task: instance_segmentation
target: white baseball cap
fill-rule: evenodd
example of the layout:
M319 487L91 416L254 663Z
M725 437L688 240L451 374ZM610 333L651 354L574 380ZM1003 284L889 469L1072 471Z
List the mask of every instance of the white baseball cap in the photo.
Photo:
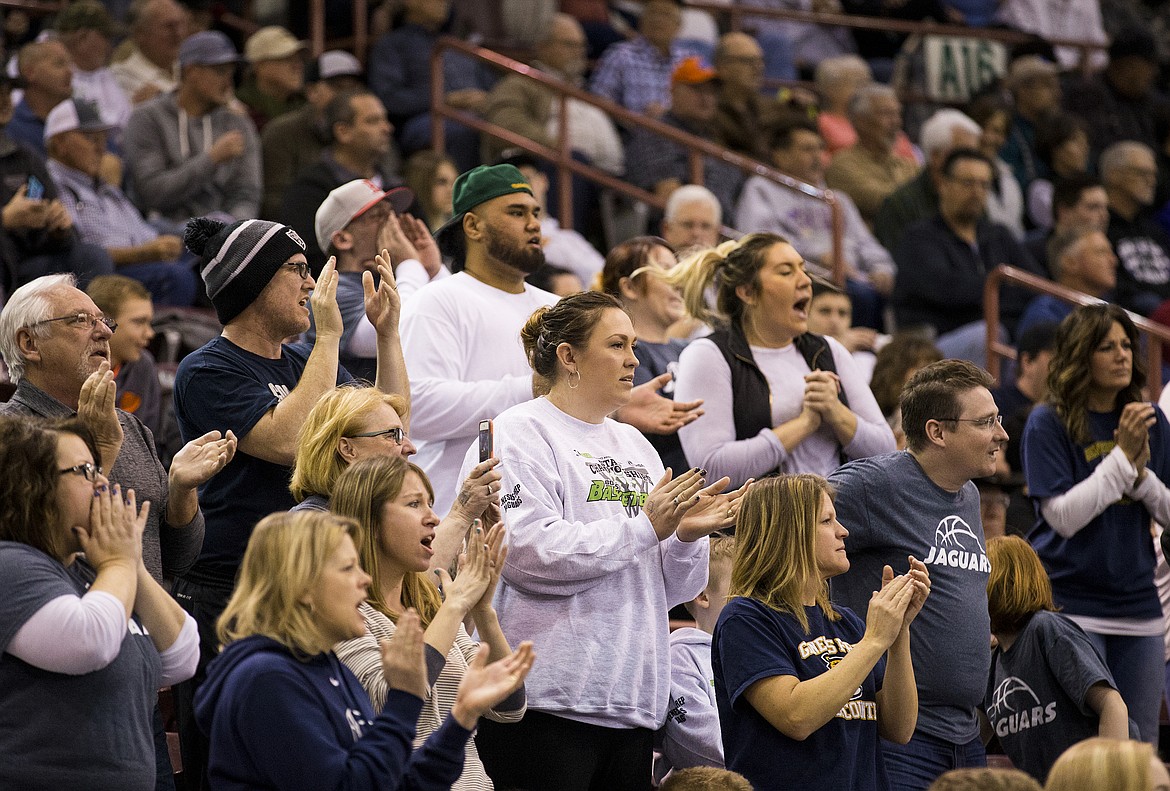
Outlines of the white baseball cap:
M414 200L414 192L406 187L394 187L385 192L370 180L354 180L334 189L316 211L314 229L320 249L324 252L328 251L334 233L345 228L352 222L381 201L388 199L395 212L401 214L408 210Z
M96 103L78 98L71 98L60 103L53 108L46 117L43 138L46 142L55 135L74 130L89 131L107 131L113 127L102 119Z

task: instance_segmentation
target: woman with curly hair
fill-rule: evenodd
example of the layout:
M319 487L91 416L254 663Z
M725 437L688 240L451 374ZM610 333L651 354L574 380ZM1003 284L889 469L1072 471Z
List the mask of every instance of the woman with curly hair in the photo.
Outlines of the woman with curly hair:
M1154 583L1155 550L1150 530L1151 518L1165 525L1170 517L1170 492L1162 481L1170 479L1170 425L1160 408L1141 399L1147 375L1138 354L1138 333L1127 313L1115 305L1082 306L1060 324L1048 380L1049 402L1033 409L1023 434L1022 459L1028 490L1036 505L1038 521L1029 537L1050 576L1055 602L1084 631L1105 660L1143 740L1156 741L1164 675L1162 610Z

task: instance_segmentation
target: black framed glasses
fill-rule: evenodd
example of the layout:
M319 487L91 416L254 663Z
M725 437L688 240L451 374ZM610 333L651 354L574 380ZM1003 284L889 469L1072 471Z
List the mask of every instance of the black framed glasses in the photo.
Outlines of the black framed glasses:
M67 468L57 471L62 475L73 474L83 476L88 482L95 482L98 475L102 474L102 468L91 463L86 463Z
M47 323L64 322L75 328L85 328L91 331L95 328L98 322L102 323L112 332L116 331L118 323L107 317L84 312L46 319L35 322L28 326L32 327Z
M304 280L308 278L310 271L309 263L303 262L288 262L283 265L295 269L295 270L302 280Z
M1003 418L1002 414L996 414L996 415L984 418L973 419L959 418L935 418L938 420L952 422L967 422L986 430L992 430L997 424L1002 426Z
M400 427L395 427L382 430L352 434L350 438L388 438L396 444L401 445L405 438L405 431Z

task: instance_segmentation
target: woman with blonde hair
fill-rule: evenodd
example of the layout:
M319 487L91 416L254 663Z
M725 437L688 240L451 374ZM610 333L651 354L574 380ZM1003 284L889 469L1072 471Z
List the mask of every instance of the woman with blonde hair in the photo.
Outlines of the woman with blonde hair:
M1170 775L1151 744L1137 741L1095 737L1075 744L1063 753L1053 766L1044 787L1046 791L1170 791Z
M708 534L732 524L740 495L721 495L726 479L705 486L703 471L691 468L674 477L639 431L608 416L629 402L637 363L633 324L614 296L586 291L534 312L520 334L533 371L551 385L547 395L510 408L495 418L495 443L501 462L509 545L495 602L505 634L512 640L532 637L545 659L527 683L528 711L520 724L506 725L483 721L476 742L488 772L500 786L542 791L586 791L591 788L643 791L650 782L654 732L666 719L670 680L668 609L698 596L707 580Z
M917 720L918 697L910 655L909 628L929 594L930 580L925 564L911 556L909 573L895 577L891 567L884 567L881 589L872 596L865 623L849 609L831 605L827 580L849 570L844 541L849 532L837 521L829 483L817 475L773 477L754 483L743 499L736 527L737 552L732 571L728 602L715 629L712 646L715 685L727 768L743 774L758 791L820 787L880 790L889 788L878 737L904 744L913 736Z
M1155 547L1149 523L1170 524L1170 491L1164 482L1170 479L1170 424L1160 409L1142 398L1146 378L1136 329L1126 312L1113 304L1082 306L1063 320L1057 332L1048 378L1049 401L1031 410L1023 435L1021 453L1027 488L1036 505L1037 522L1029 537L1051 580L1054 599L1064 614L1082 628L1107 665L1143 740L1157 743L1159 710L1165 679L1162 608L1154 581Z
M431 508L433 494L429 480L420 468L397 457L371 457L354 463L340 476L334 491L332 511L357 521L356 542L361 564L373 578L368 598L359 608L366 625L366 635L337 644L335 651L369 693L375 713L382 709L389 690L380 659L379 641L392 638L402 613L412 609L418 612L427 649L427 689L415 739L418 745L439 728L456 701L460 683L474 661L481 644L489 648L488 661L496 661L513 655L491 603L505 556L503 524L498 524L485 534L477 520L469 537L466 558L453 582L443 567L429 573L438 521ZM474 741L467 742L463 774L453 788L459 791L491 791L492 783L484 771ZM517 722L525 712L525 697L523 687L485 713L497 722ZM482 643L473 641L462 624L470 616Z
M407 433L405 421L409 419L407 402L399 395L385 393L364 383L349 383L326 392L313 406L300 429L290 489L298 503L292 510L328 511L336 481L350 465L364 458L382 456L407 458L417 452ZM500 476L496 469L497 459L490 459L475 466L466 477L450 511L440 524L434 544L434 566L449 567L454 560L472 521L498 514Z
M710 336L692 341L680 356L675 398L684 401L703 399L706 411L704 417L678 431L687 459L717 476L729 476L733 486L775 472L828 474L845 461L893 451L896 443L861 370L848 350L837 341L808 332L808 313L812 292L802 257L783 236L759 232L686 257L669 275L671 281L681 285L689 314L718 328ZM707 292L714 287L717 298L714 311L707 305Z
M317 512L271 514L256 525L245 552L236 589L217 625L225 649L209 665L207 679L196 694L196 718L210 740L209 775L213 787L292 789L391 788L447 789L459 777L465 746L481 714L520 687L532 662L532 651L525 646L503 661L488 665L486 650L479 653L465 676L448 719L419 752L411 755L411 745L425 690L422 632L414 610L403 613L396 638L380 645L380 658L388 687L383 711L375 716L364 688L331 650L336 643L363 635L366 626L358 608L367 595L371 578L362 570L353 538L359 528L352 520Z
M1128 711L1107 667L1082 630L1055 610L1050 582L1037 554L1027 542L1015 535L988 539L987 554L991 567L987 588L991 629L996 641L983 709L986 739L993 731L1015 766L1042 781L1060 754L1072 744L1095 735L1123 739L1129 736Z

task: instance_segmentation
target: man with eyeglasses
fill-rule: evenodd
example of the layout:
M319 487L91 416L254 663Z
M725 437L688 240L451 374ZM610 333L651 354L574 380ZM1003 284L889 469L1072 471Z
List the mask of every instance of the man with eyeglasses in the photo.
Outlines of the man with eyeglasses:
M196 489L227 465L235 449L235 438L216 433L196 436L175 456L168 474L158 458L151 431L133 415L114 408L114 376L110 368L110 339L118 324L105 316L69 274L43 276L16 290L0 315L0 349L17 389L10 401L0 407L0 412L54 419L78 414L94 428L110 482L134 489L140 502L149 500L152 505L143 537L144 563L156 580L186 572L197 559L204 536L204 518L199 508Z
M838 521L850 532L845 541L851 569L832 581L832 600L865 614L873 592L884 585L883 569L889 565L897 573L905 572L911 555L928 565L933 590L912 628L911 648L919 700L917 729L907 745L882 741L891 787L900 791L926 789L937 776L952 769L986 764L976 712L984 694L990 659L986 587L990 571L982 525L979 492L973 480L992 475L1008 438L990 388L994 382L985 371L964 360L943 360L922 368L907 382L901 397L902 423L909 449L848 463L828 477L837 492L835 503Z
M238 568L255 523L271 512L292 509L294 501L288 487L300 428L311 408L326 391L353 378L337 361L343 324L336 300L338 277L332 258L315 280L305 257L306 242L288 225L260 220L243 220L227 225L205 216L188 222L184 242L197 257L208 296L224 329L221 334L182 360L176 378L174 392L176 416L184 439L213 430L232 431L239 439L239 451L223 473L204 486L200 494L208 533L196 564L173 585L174 595L199 623L202 659L195 677L175 689L185 774L198 779L206 772L206 741L196 727L191 707L195 690L219 645L214 626L232 591ZM376 333L377 361L376 386L385 393L410 397L398 335L399 302L389 265L378 266L380 285L375 290L370 274L363 274L366 314ZM287 338L303 334L309 327L311 309L317 336L312 346L284 343Z
M1146 144L1133 140L1123 140L1106 147L1100 158L1099 169L1108 199L1109 220L1107 233L1120 264L1117 270L1116 301L1125 308L1144 315L1152 313L1160 303L1170 297L1170 235L1151 217L1150 209L1154 202L1158 173L1154 152Z
M987 200L995 172L993 164L978 150L962 148L952 151L944 160L938 185L939 213L909 226L894 251L897 270L892 300L899 329L926 325L938 333L936 344L944 356L984 363L986 332L983 320L983 289L989 271L1004 263L1040 275L1044 274L1007 228L986 218ZM1010 331L1022 313L1029 295L1020 289L1004 288L1001 304L1001 321Z

